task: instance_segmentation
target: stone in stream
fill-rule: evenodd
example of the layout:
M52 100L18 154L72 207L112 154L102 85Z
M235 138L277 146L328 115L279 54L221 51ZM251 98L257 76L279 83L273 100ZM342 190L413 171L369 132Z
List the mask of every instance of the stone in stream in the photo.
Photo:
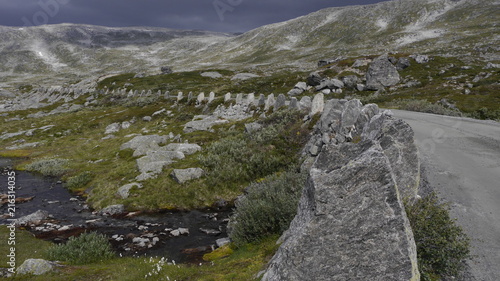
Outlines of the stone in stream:
M23 225L34 224L38 224L42 221L47 219L49 217L49 213L47 211L43 210L36 211L36 212L26 216L24 216L16 220L16 225Z

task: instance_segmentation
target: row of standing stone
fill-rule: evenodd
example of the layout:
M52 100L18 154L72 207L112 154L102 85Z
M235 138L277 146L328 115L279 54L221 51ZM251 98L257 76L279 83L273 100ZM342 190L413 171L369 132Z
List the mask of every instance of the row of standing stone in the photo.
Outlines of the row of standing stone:
M322 112L324 107L324 93L317 93L312 99L308 96L304 96L299 100L295 97L291 97L289 101L284 94L280 94L276 97L273 93L266 97L263 93L256 97L255 93L251 93L246 95L240 93L235 96L235 104L246 106L264 107L264 111L272 109L276 110L285 107L301 110L310 110L310 116ZM147 91L143 90L139 92L138 90L131 90L127 93L126 89L122 89L120 90L106 91L103 95L112 94L119 94L127 97L127 98L152 96L153 94L152 90ZM177 103L186 100L189 102L195 98L193 92L189 92L186 98L183 92L179 92L176 96L172 95L169 90L163 93L160 89L156 94L159 97L163 96L166 100L175 99ZM196 103L199 104L206 103L210 104L216 99L216 95L213 91L207 95L203 92L196 96ZM230 92L224 95L224 103L229 102L233 100L233 96Z

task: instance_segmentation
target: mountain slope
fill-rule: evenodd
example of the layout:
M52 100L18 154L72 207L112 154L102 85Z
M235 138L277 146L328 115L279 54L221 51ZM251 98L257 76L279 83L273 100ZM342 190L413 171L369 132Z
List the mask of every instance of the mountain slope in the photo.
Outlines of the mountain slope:
M330 57L378 54L385 52L434 53L480 59L484 58L489 61L499 60L500 32L498 28L500 0L396 0L372 5L324 9L314 13L285 22L264 26L236 37L226 34L197 31L184 31L156 28L112 28L70 24L24 28L14 28L0 27L0 77L11 84L47 83L56 80L66 81L119 72L159 72L159 66L172 65L176 71L218 67L236 69L258 67L274 70L285 67L313 68L317 60Z

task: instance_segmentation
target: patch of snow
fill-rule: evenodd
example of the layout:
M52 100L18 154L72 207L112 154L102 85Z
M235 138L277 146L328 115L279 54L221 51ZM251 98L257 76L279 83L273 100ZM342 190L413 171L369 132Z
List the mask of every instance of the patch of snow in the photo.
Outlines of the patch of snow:
M440 29L431 29L429 30L422 30L408 34L397 40L396 39L396 43L398 46L402 46L416 42L425 40L435 38L442 36L445 32L444 30Z
M38 41L34 41L32 45L31 50L47 64L51 66L56 69L59 68L63 67L67 67L67 65L63 63L59 62L59 61L55 55L51 54L49 50L45 47L43 43Z
M387 29L388 23L389 22L385 19L378 19L375 24L375 25L379 27L379 31L383 31L383 30Z

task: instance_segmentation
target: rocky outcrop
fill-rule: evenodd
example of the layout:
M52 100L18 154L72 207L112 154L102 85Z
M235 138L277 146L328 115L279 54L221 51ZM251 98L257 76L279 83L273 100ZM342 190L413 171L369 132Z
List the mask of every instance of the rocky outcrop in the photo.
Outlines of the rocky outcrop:
M362 105L358 100L329 100L325 105L321 118L314 127L313 136L302 152L308 158L302 168L309 170L309 178L300 201L298 212L289 229L281 238L282 244L270 263L262 280L419 280L415 242L403 205L403 198L416 199L420 175L418 156L410 126L403 121L394 119L390 111L381 112L375 104Z
M394 173L381 145L377 141L367 140L357 144L345 143L339 146L329 145L321 152L310 172L310 176L301 198L298 213L287 232L283 237L284 241L270 263L262 280L268 281L317 280L392 280L396 281L407 280L419 280L415 244L410 226L400 199Z

